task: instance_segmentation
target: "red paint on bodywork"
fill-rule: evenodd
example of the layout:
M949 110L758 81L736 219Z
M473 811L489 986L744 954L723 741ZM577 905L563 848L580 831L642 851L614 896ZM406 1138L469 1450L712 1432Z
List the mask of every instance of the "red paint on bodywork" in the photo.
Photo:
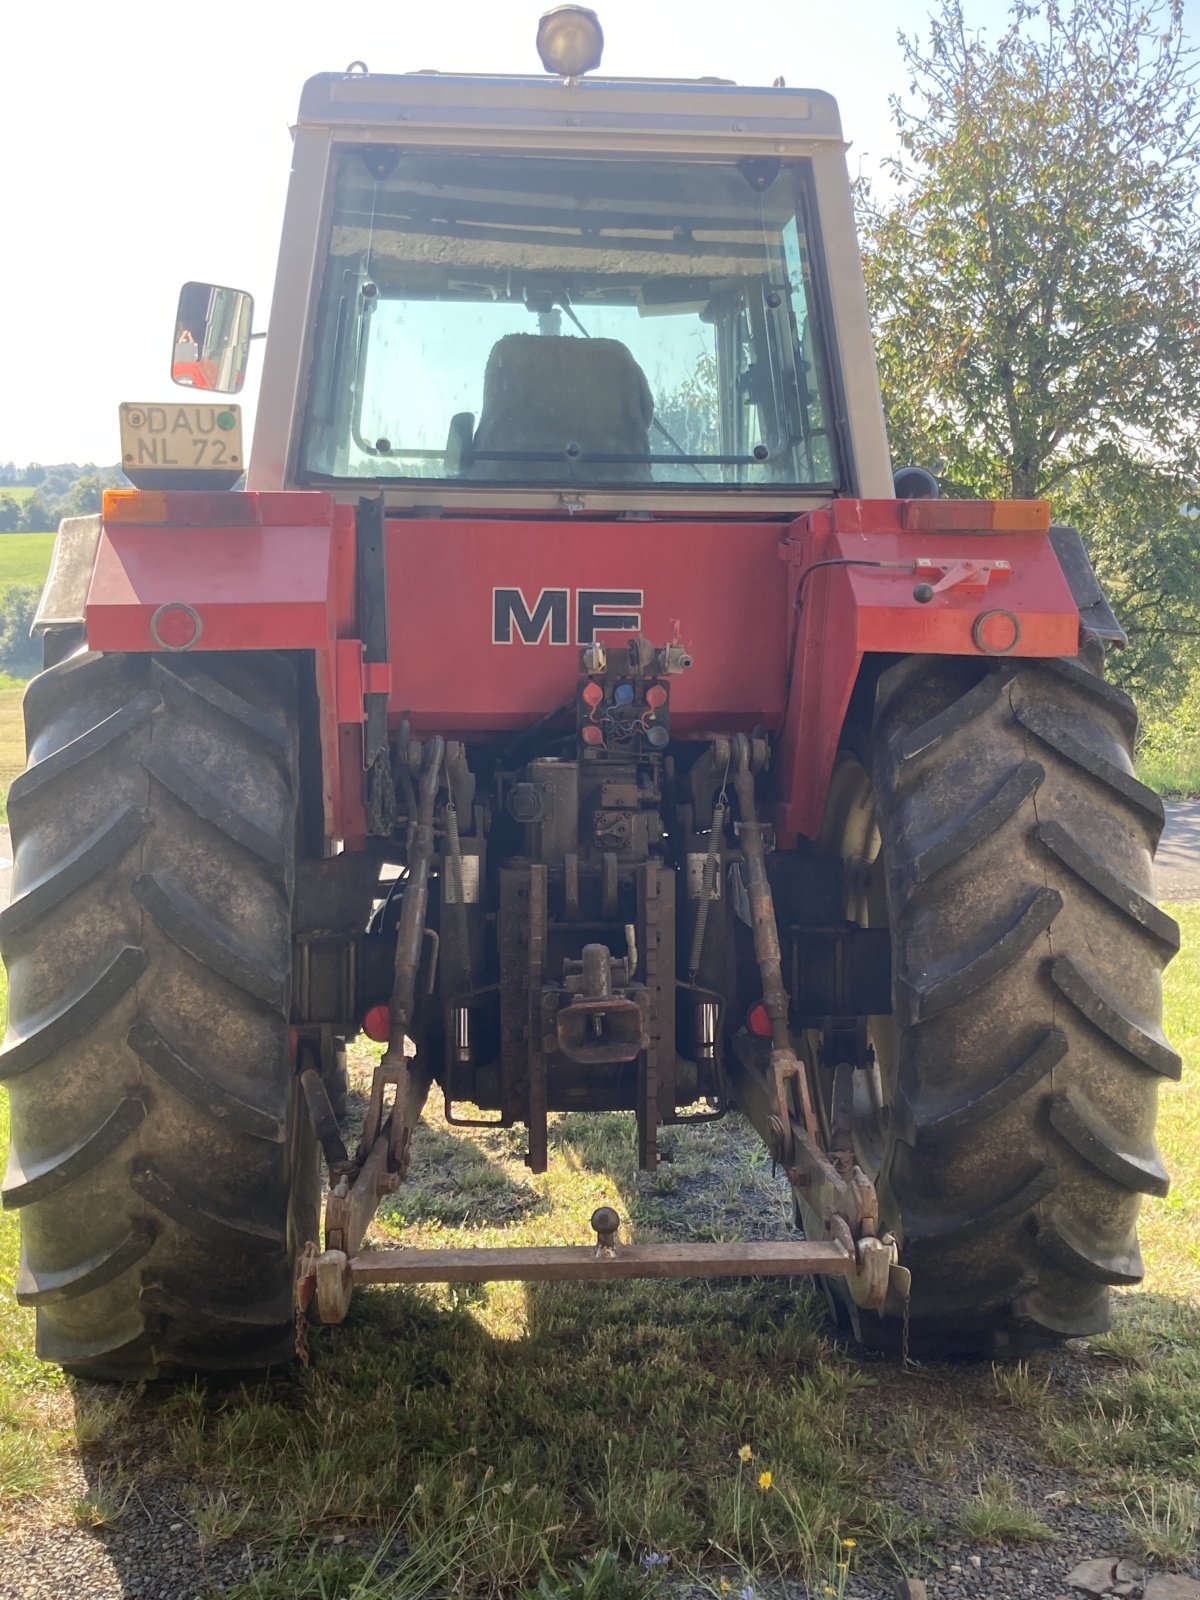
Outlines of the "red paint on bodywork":
M796 520L779 551L788 566L789 605L795 619L791 657L791 690L783 735L773 761L777 824L785 835L815 836L820 827L827 790L846 714L864 655L949 654L982 657L972 633L978 615L1001 605L1020 619L1020 637L1010 654L1017 657L1074 656L1078 648L1078 610L1046 532L982 532L977 502L967 502L970 532L912 533L905 525L921 502L843 501ZM922 605L914 596L922 559L949 571L964 562L1005 560L1011 565L1007 575L990 574L987 584L947 588ZM834 565L804 573L818 561L892 563L888 566ZM935 502L946 519L955 502Z
M197 649L313 651L319 712L326 833L354 848L364 843L363 694L388 692L392 725L408 715L414 731L468 738L527 727L573 695L579 674L578 591L639 591L638 629L656 644L682 643L695 665L671 681L671 726L677 738L760 727L777 735L772 777L776 822L785 837L816 834L847 708L864 656L916 653L982 655L973 631L981 613L1001 608L1020 619L1014 656L1074 655L1079 614L1043 526L1046 510L1035 503L838 501L782 526L776 522L403 517L386 524L390 663L364 664L356 614L354 511L323 493L198 494L170 491L157 499L131 497L125 516L103 525L86 607L89 644L104 651L154 650L150 620L160 606L186 605L202 619ZM493 643L493 601L496 588L518 590L531 609L544 589L566 593L566 640ZM940 590L924 605L912 593L922 580ZM598 637L619 647L632 630L601 630Z
M394 706L411 714L413 731L434 730L450 736L526 727L573 695L579 674L577 595L580 589L642 591L640 631L658 646L678 639L695 656L693 668L672 680L671 727L677 733L782 725L788 609L778 561L779 524L713 522L452 520L447 518L388 523L389 609ZM568 638L565 644L539 643L492 643L494 589L519 588L531 607L543 589L567 589ZM597 636L610 645L630 635L603 631Z
M171 490L158 496L167 512L158 523L118 518L105 522L101 532L85 610L89 647L106 651L139 652L157 649L150 623L160 606L185 605L196 611L202 625L195 650L282 650L314 653L322 754L324 829L329 836L361 841L366 833L362 788L362 645L350 640L348 684L339 686L337 643L354 628L354 512L325 493L225 494ZM221 523L200 526L196 518L226 517ZM350 727L339 730L339 708L346 712Z

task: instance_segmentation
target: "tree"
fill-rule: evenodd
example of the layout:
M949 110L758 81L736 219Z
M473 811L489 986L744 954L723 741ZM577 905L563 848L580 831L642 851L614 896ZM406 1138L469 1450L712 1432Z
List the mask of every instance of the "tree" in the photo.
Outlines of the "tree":
M20 528L24 531L49 531L57 524L53 513L36 492L26 500L22 509Z
M1163 629L1188 640L1200 611L1200 569L1188 546L1181 570L1164 589L1153 570L1167 546L1179 555L1180 507L1195 498L1200 465L1200 198L1196 61L1183 42L1182 0L1076 0L1070 4L1015 2L1007 28L993 46L967 26L962 0L941 0L926 45L901 35L914 107L892 101L902 151L891 167L895 195L881 202L863 194L864 259L894 458L937 467L951 492L1052 498L1056 515L1077 517L1109 582L1134 604L1127 626L1159 629L1157 650L1140 652L1143 666L1162 654Z
M918 109L893 102L903 155L893 165L897 199L866 211L866 263L893 428L914 459L941 457L950 477L1022 497L1044 494L1086 467L1134 458L1193 475L1200 460L1200 364L1194 359L1200 330L1200 236L1197 98L1193 57L1183 44L1182 0L1078 0L1071 5L1015 3L1009 27L993 48L966 27L962 0L943 0L926 48L901 35Z
M94 472L76 481L68 496L66 514L73 516L92 514L100 511L104 486L99 475Z
M38 670L41 664L42 648L40 639L31 638L30 629L40 596L40 588L35 585L12 585L0 594L0 670L19 677L27 677Z

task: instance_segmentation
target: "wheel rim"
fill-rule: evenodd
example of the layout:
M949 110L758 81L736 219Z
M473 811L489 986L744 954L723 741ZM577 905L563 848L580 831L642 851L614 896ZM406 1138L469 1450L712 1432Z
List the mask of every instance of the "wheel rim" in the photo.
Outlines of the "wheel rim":
M831 779L825 814L816 842L821 850L842 859L845 873L845 919L859 927L886 928L889 924L881 854L881 841L871 780L863 760L853 751L840 752ZM819 1106L827 1140L831 1135L834 1118L850 1123L854 1156L859 1166L874 1180L881 1169L886 1140L887 1088L894 1070L894 1035L890 1013L867 1017L867 1036L875 1056L872 1067L853 1072L850 1107L833 1106L833 1073L819 1063L820 1037L811 1033L806 1040L805 1057L814 1099Z

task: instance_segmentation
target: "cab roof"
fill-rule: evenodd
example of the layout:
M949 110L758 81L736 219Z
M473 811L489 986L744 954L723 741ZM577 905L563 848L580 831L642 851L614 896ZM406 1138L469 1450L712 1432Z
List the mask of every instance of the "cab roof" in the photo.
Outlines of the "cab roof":
M822 91L776 87L743 87L720 79L654 80L586 77L566 82L554 76L475 76L422 72L391 75L351 71L316 75L303 86L298 121L299 127L366 127L376 136L387 127L401 143L406 129L463 133L476 127L483 136L498 129L545 136L557 132L566 145L589 135L637 136L641 140L699 137L752 145L767 139L843 143L838 107L832 96Z

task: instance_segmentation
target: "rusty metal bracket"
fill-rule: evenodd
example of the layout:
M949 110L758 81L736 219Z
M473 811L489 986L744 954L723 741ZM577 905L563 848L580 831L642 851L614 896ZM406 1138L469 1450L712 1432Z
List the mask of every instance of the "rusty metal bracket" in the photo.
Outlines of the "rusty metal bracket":
M766 757L745 734L736 734L731 745L734 788L739 810L739 836L743 851L755 951L763 990L763 1001L772 1029L771 1067L774 1139L768 1141L775 1158L786 1167L792 1158L792 1089L801 1121L815 1149L819 1129L803 1069L794 1052L789 1032L788 1001L782 978L780 937L772 894L765 864L764 828L757 818L754 777Z
M600 1280L644 1278L797 1276L815 1273L845 1277L872 1303L882 1266L883 1293L887 1287L886 1243L875 1240L861 1258L848 1236L821 1241L627 1245L619 1242L620 1217L607 1205L593 1213L594 1245L536 1248L394 1249L356 1253L356 1246L331 1245L318 1255L311 1247L302 1260L296 1287L297 1318L303 1308L314 1302L320 1322L331 1324L344 1320L355 1284ZM369 1178L365 1167L359 1183Z
M788 1128L789 1157L783 1165L807 1215L818 1223L825 1240L835 1242L854 1263L846 1274L855 1300L865 1308L879 1309L888 1293L889 1271L897 1262L896 1242L888 1236L880 1240L879 1206L875 1188L867 1174L852 1161L847 1171L840 1171L809 1131L792 1118ZM735 1040L730 1076L732 1096L772 1150L782 1145L778 1133L779 1114L777 1081L767 1060L762 1044L742 1037Z

